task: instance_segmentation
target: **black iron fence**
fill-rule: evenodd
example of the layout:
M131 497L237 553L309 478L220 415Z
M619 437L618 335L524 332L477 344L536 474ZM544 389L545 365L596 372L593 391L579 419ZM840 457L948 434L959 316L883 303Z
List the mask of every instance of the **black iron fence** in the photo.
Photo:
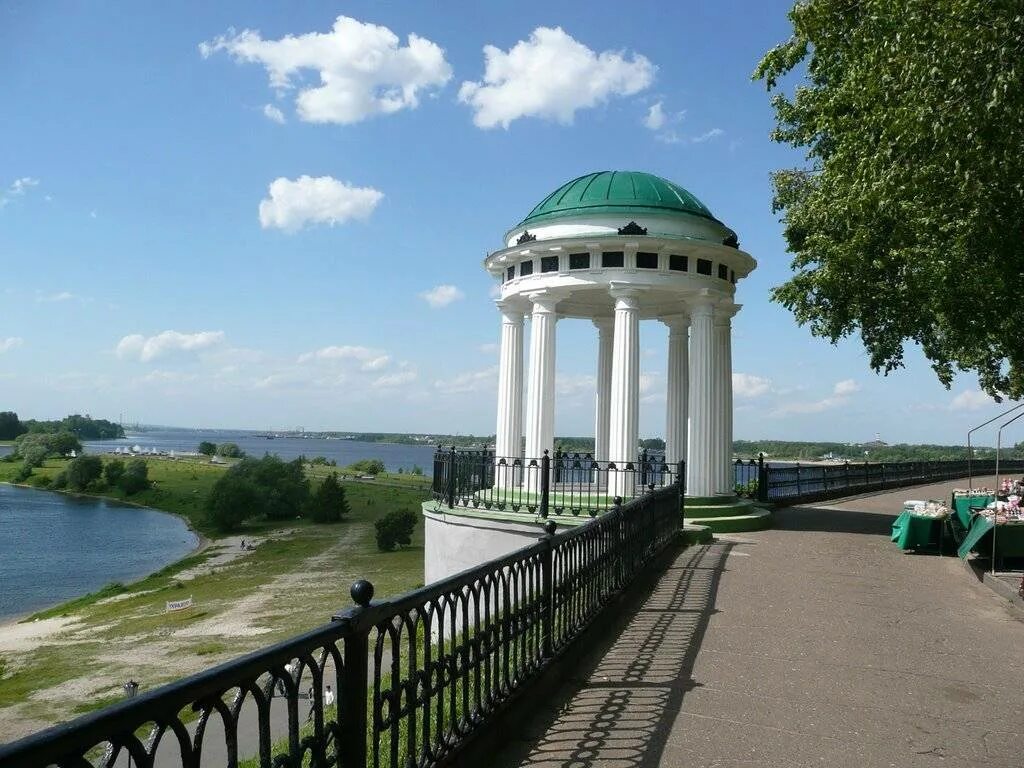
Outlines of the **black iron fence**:
M556 533L553 520L545 524L546 535L530 546L400 597L373 602L373 585L359 580L350 589L356 605L313 631L0 748L0 768L118 766L198 768L200 764L361 768L400 768L448 764L475 735L487 730L496 714L535 679L677 535L681 525L682 483L655 489L569 531Z
M823 465L772 465L762 460L737 461L737 488L741 487L739 477L747 477L746 486L749 496L763 502L792 504L831 499L861 493L966 478L970 475L977 477L993 475L997 469L995 460L916 461L883 463L842 463ZM1024 460L1001 460L998 468L1001 473L1024 473Z
M684 462L667 463L663 454L641 452L636 460L625 462L598 461L591 454L556 451L537 458L502 457L487 449L474 450L451 447L438 449L434 456L433 499L450 508L458 506L474 509L532 514L546 518L550 515L587 516L594 517L610 509L616 496L627 498L640 496L676 483L677 478L685 477Z

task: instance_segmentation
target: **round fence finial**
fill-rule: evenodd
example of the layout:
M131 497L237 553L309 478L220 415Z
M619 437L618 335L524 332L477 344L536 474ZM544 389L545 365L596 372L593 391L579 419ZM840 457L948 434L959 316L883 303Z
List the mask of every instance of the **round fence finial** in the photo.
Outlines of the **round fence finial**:
M613 499L613 504L616 506L621 506L623 501L623 500L621 496L615 496Z
M556 531L557 527L556 522L552 520L548 520L544 525L544 531L549 535L554 535Z
M350 594L355 603L364 608L369 605L374 595L374 587L372 583L364 579L359 579L352 583L350 590Z

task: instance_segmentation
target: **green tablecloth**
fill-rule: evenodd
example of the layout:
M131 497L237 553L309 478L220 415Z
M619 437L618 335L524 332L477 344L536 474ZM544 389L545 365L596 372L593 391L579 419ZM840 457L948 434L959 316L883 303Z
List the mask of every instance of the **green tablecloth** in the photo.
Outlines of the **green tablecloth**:
M966 537L958 551L959 556L964 560L971 551L976 551L979 555L986 557L992 557L992 530L995 524L989 519L980 515L975 517ZM995 533L995 555L997 559L1008 557L1024 557L1024 522L1013 522L999 525Z
M942 533L942 527L943 519L916 515L912 514L909 510L904 510L893 523L891 539L903 550L908 550L920 546L939 546Z
M970 496L952 496L951 507L966 530L970 528L970 507L985 507L989 503L995 500L994 495L985 495L978 494Z

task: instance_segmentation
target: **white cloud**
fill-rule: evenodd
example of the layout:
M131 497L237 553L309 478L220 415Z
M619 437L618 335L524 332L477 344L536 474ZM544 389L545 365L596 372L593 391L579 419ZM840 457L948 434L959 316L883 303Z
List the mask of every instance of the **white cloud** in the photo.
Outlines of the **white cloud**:
M434 381L434 386L443 393L458 394L473 392L492 392L496 386L499 367L495 365L482 370L463 372L450 379Z
M860 390L861 388L859 384L852 379L848 379L837 382L834 386L833 394L838 397L843 397L848 396Z
M76 297L73 294L67 291L63 291L51 294L45 294L37 295L36 300L38 302L61 302L70 300Z
M411 383L418 378L417 370L410 369L378 377L373 383L373 386L382 388L389 387L396 387Z
M5 338L0 338L0 353L8 352L23 345L24 341L21 337L7 337Z
M665 125L667 118L663 110L663 103L660 101L650 106L644 121L644 125L649 129L653 131L659 131Z
M376 369L372 367L365 367L369 365L382 368L391 358L380 350L356 345L332 345L310 352L299 355L298 362L305 363L314 360L355 360L364 364L364 369L369 370Z
M460 289L455 286L447 284L442 284L419 294L431 307L436 309L445 307L457 300L464 298L464 294Z
M988 395L980 390L976 389L972 390L966 390L956 395L951 401L949 405L949 410L956 411L976 411L994 405L995 401Z
M628 58L623 52L605 51L599 54L574 39L560 28L537 27L526 41L520 40L507 53L492 45L484 46L485 70L482 82L464 81L459 92L459 100L473 107L475 124L481 128L507 127L516 119L532 116L554 120L563 124L571 124L577 111L604 103L612 97L633 95L647 88L653 80L656 68L645 56L634 54Z
M239 62L259 63L265 67L272 87L280 93L297 87L296 106L298 117L305 122L351 124L379 114L388 114L418 107L420 91L429 92L446 84L453 74L440 46L415 34L409 34L406 47L388 27L363 23L353 18L338 16L330 32L287 35L278 40L264 40L257 30L245 30L236 34L234 30L198 46L204 58L223 50ZM319 84L297 83L305 70L317 71Z
M758 397L770 391L772 383L768 378L745 373L732 373L732 382L734 397L741 399L749 399Z
M496 343L492 342L491 343L487 343L479 345L479 351L486 354L492 354L497 352L500 346Z
M376 371L385 368L391 362L391 356L384 354L365 361L361 367L361 370L368 371Z
M14 199L22 196L30 189L39 185L39 180L31 177L22 177L13 181L6 190L0 193L0 208L4 207Z
M860 385L851 379L838 381L833 387L832 395L815 401L802 400L781 405L769 414L776 417L799 414L809 414L818 413L830 410L846 405L849 401L849 396L860 390Z
M596 376L585 374L567 374L556 371L555 382L555 386L556 394L562 396L573 397L581 395L592 394L596 391Z
M691 137L690 141L693 143L703 143L718 137L724 134L723 130L719 128L713 128L708 131L700 135Z
M221 331L206 331L189 334L168 330L148 338L140 334L127 335L121 339L116 348L116 353L119 358L137 359L143 362L148 362L173 352L198 352L218 346L224 342L225 334Z
M286 121L284 113L276 106L268 103L264 105L262 110L264 115L270 120L279 124L284 124Z
M313 177L303 175L293 181L280 176L269 185L269 198L262 200L259 206L260 223L263 228L277 228L287 231L296 231L310 224L326 224L333 226L354 219L366 219L373 211L383 197L383 193L370 187L355 187L329 176Z

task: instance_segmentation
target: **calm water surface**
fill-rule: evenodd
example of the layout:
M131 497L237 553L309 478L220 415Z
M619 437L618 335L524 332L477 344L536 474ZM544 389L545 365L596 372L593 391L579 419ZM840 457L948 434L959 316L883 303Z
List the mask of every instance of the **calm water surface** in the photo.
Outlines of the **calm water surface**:
M77 498L44 491L0 485L0 618L22 614L80 596L115 581L127 582L145 576L186 555L197 546L198 540L180 518L153 510L122 505L104 500Z

